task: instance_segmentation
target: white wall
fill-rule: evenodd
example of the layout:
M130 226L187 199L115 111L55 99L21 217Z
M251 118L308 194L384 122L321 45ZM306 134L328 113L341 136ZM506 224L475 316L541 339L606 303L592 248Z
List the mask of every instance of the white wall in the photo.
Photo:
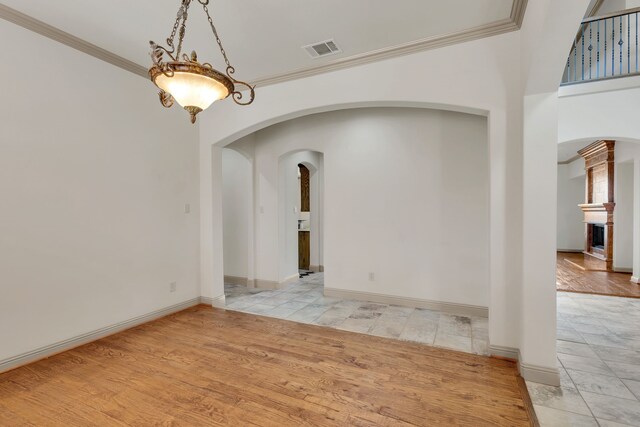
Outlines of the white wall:
M194 298L199 297L198 254L199 232L197 127L191 126L185 111L162 109L152 84L139 77L4 21L0 21L0 33L4 40L10 40L2 54L15 66L0 66L0 79L3 83L0 107L0 190L2 209L0 226L0 361L54 343ZM170 282L177 282L177 292L169 293ZM191 204L191 214L185 214L186 203Z
M557 217L557 250L581 251L584 250L584 219L582 210L577 205L585 202L585 179L584 174L580 176L572 176L571 172L572 164L558 164L558 183L557 204L558 208Z
M522 31L510 33L403 56L260 88L256 101L250 108L240 109L230 103L216 103L208 117L201 118L201 203L204 211L202 227L206 232L202 247L203 292L219 295L223 293L221 273L215 264L222 254L211 242L216 240L216 216L207 214L221 202L216 197L214 164L208 161L216 146L223 146L255 131L282 121L315 113L361 107L380 106L433 108L482 114L488 117L490 171L489 270L491 287L489 329L492 353L515 355L520 348L523 362L545 369L537 369L538 375L523 370L525 377L556 384L558 380L555 353L555 226L545 231L544 243L523 242L523 198L531 195L523 185L523 122L524 94L555 93L566 58L566 50L587 7L588 0L565 2L541 0L528 4ZM549 190L550 206L555 206L556 147L537 158L541 171L532 165L532 184L539 174L548 178L544 183ZM543 274L524 281L522 263L539 264L537 258L523 258L523 247L529 244L546 254ZM552 121L532 125L548 127L554 131L546 133L544 143L556 144L557 116ZM411 84L379 84L397 75L402 69L402 80ZM523 331L527 331L531 345L522 346ZM523 311L523 301L528 298L533 302ZM556 212L552 207L551 222L555 222ZM219 114L226 118L222 122L214 118ZM524 287L530 288L525 299Z
M256 226L256 277L265 280L280 280L289 270L275 271L272 266L278 265L278 234L273 232L279 222L277 181L279 156L294 150L309 149L324 153L324 258L326 287L473 305L488 306L489 290L488 233L488 150L486 117L422 109L372 108L318 114L278 124L254 133L256 173L261 177L260 208ZM292 176L301 158L290 156ZM293 212L294 201L285 210ZM374 273L375 281L369 281L369 273ZM451 274L463 269L465 274Z
M249 222L252 217L251 206L251 200L253 196L251 184L252 176L251 164L243 154L231 149L222 149L223 213L224 275L244 278L248 278L249 250Z
M371 106L430 107L488 115L491 159L491 210L490 238L491 312L489 322L489 333L492 346L508 348L519 348L521 260L521 178L522 164L520 139L522 138L520 77L517 72L521 52L519 33L515 32L423 52L260 88L256 100L250 108L239 108L231 103L216 103L209 114L201 117L201 199L204 236L202 243L202 259L203 295L223 295L222 273L215 265L221 254L213 243L219 240L215 231L216 216L210 214L220 202L215 195L215 165L208 161L214 151L211 146L222 146L278 122L319 112ZM404 69L404 78L412 85L379 85L381 81L396 73ZM265 176L256 173L254 185L256 189L264 184L264 192L273 187ZM276 207L268 205L270 198L256 199L255 204L266 211ZM261 274L277 277L277 271L268 271L271 265L261 265ZM469 70L473 70L476 79L468 79ZM269 233L269 229L260 231L256 220L256 232ZM429 70L429 79L424 78L424 70ZM224 121L216 120L219 115L226 117ZM549 339L555 343L555 336Z
M613 266L614 270L631 272L633 267L633 189L634 169L633 160L615 164L614 191L615 200L614 219L614 243Z

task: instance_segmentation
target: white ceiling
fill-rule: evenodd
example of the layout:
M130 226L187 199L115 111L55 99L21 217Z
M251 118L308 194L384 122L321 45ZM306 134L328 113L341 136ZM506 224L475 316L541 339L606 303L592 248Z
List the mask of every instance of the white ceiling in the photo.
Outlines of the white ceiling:
M236 78L252 81L314 67L355 55L393 47L430 37L443 35L493 23L510 17L513 0L294 0L211 0L209 7L228 55L237 72ZM148 40L164 44L171 30L180 2L176 0L1 0L3 4L148 68L150 62ZM187 51L195 49L201 59L221 69L223 64L200 4L194 0L190 10L185 45ZM344 53L317 59L310 58L301 46L325 40L334 38Z

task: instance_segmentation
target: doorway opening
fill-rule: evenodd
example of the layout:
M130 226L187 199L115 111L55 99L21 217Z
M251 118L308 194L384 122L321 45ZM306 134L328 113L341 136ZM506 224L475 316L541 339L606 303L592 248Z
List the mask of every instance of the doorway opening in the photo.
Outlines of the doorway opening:
M560 144L558 150L558 169L557 268L556 290L564 292L610 296L640 298L640 286L630 280L633 266L634 168L633 158L640 153L640 146L633 142L603 139L595 141L576 141Z
M280 183L279 188L280 258L280 281L288 281L303 278L324 271L323 260L323 208L324 202L323 185L324 173L323 154L319 152L308 150L302 150L283 154L279 160L279 171Z
M300 208L297 225L298 227L298 266L300 278L304 277L312 273L311 268L311 257L310 234L311 227L310 190L310 170L301 162L298 166L298 185L300 197Z

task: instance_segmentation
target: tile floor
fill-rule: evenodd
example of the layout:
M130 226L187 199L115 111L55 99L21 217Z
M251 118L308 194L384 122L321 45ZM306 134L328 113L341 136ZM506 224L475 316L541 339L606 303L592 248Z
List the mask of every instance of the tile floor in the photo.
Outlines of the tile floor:
M229 309L300 322L385 337L411 341L477 354L487 354L488 332L487 318L458 316L431 310L331 298L323 296L323 273L316 273L301 278L285 289L279 290L267 290L251 289L244 286L225 284L226 306Z
M562 384L559 388L528 382L528 388L542 427L549 426L611 427L618 426L640 426L640 299L635 299L562 292L557 295L558 307L558 333L557 350Z

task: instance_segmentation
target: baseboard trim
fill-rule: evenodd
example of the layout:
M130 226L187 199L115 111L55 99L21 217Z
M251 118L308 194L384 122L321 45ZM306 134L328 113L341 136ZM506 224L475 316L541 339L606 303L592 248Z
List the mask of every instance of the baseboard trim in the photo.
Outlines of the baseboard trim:
M640 278L638 277L632 276L630 279L631 282L638 284L640 284Z
M322 265L310 265L310 271L317 272L324 272L324 266Z
M272 290L278 289L279 283L280 282L267 280L259 279L254 279L253 282L253 287L261 289Z
M467 316L488 317L488 308L486 307L445 302L427 300L374 293L347 290L325 287L324 292L324 296L345 299L350 299L362 301L397 305L416 308L422 308L440 311Z
M584 252L584 248L580 249L557 249L556 251L560 253L580 253Z
M200 303L203 304L209 305L216 308L225 308L226 304L226 295L222 295L214 298L208 297L200 297Z
M2 373L39 360L50 357L54 355L117 333L189 308L197 305L201 303L201 298L198 297L161 309L139 316L65 340L8 358L0 361L0 373Z
M502 358L510 359L514 361L519 361L519 355L520 357L519 349L504 346L494 345L489 345L489 352L491 356L496 356Z
M633 273L633 269L632 268L616 267L614 265L613 270L614 272L623 273Z
M554 386L560 386L560 376L557 368L551 368L528 364L521 361L520 360L519 365L520 375L527 381L529 381Z
M227 283L236 285L249 286L249 282L251 282L246 277L234 276L229 276L225 275L224 278L224 283Z
M529 381L554 386L560 386L560 378L558 369L556 368L543 367L522 362L522 357L519 349L515 348L489 344L489 351L491 356L510 359L517 362L520 375L527 381Z
M261 289L270 290L284 289L284 288L288 287L290 283L300 278L298 274L294 274L286 278L281 282L259 279L255 279L252 281L253 287Z

